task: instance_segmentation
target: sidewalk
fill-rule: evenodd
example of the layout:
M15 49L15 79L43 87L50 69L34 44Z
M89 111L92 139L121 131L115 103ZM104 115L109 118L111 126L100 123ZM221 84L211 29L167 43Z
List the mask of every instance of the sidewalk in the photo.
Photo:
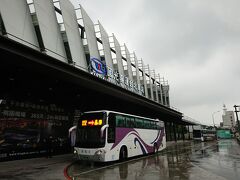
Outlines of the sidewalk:
M8 180L12 179L16 180L17 179L26 179L30 180L32 179L37 180L35 179L42 180L59 180L66 179L64 176L64 168L76 160L74 159L73 154L66 154L64 155L60 155L54 156L51 158L44 158L46 157L20 160L10 161L4 162L0 162L0 180L4 179Z
M54 156L51 158L47 158L45 157L28 159L0 162L0 179L7 180L26 179L29 180L66 180L66 177L64 175L64 170L65 168L76 160L73 154L65 154L63 155L58 155ZM183 145L183 144L191 142L192 141L187 140L185 141L176 141L178 142L173 141L167 142L167 148L172 148L176 145Z

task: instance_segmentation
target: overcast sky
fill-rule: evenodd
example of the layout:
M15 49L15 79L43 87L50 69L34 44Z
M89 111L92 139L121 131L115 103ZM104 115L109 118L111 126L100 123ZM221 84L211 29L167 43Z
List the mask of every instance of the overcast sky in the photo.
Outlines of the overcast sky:
M214 114L215 123L219 125L221 119L223 102L227 106L228 110L233 110L233 104L240 104L240 41L240 0L137 0L71 0L76 7L79 2L83 6L95 24L99 20L110 36L113 32L122 46L125 42L131 52L135 52L138 58L144 60L145 64L149 64L150 68L154 69L168 80L170 87L170 101L171 105L177 108L185 115L190 117L205 124L212 124L212 114L220 109L221 112Z

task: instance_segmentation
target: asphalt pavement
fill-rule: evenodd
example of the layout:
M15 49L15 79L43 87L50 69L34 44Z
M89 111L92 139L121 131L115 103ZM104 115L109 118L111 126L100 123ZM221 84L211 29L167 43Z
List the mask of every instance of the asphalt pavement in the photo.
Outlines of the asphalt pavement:
M11 161L4 162L0 162L0 179L3 180L60 180L67 179L66 176L66 170L65 168L70 164L75 161L75 160L72 154L66 154L62 155L52 156L52 158L48 158L44 157L38 158L27 159Z
M0 179L7 180L52 180L71 179L89 180L93 179L100 180L125 179L148 180L161 179L168 180L172 179L203 180L235 180L240 178L240 146L235 139L225 139L216 141L200 143L200 142L187 141L175 143L176 142L168 142L166 150L155 155L145 156L139 158L135 158L122 163L117 162L108 164L95 163L90 163L79 161L71 154L58 155L51 158L44 158L46 157L28 159L2 162L0 162Z

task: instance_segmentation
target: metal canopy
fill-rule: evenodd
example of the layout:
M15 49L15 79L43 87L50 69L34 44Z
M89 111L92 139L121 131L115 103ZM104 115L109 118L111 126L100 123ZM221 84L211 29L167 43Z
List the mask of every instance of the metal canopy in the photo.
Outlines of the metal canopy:
M17 74L18 82L19 85L16 90L19 96L22 96L27 89L31 89L35 94L43 96L43 94L51 100L60 102L69 106L79 108L83 110L89 110L106 109L119 111L153 118L157 118L164 121L181 123L182 119L182 113L159 104L144 97L131 92L127 90L96 77L90 74L58 60L52 57L40 52L23 45L10 39L0 36L0 54L1 58L0 67L0 75L1 80L4 84L0 87L6 87L5 90L12 87L7 80L12 72L16 72L20 69L21 73ZM46 89L55 85L54 92L49 93ZM0 92L1 96L7 92Z

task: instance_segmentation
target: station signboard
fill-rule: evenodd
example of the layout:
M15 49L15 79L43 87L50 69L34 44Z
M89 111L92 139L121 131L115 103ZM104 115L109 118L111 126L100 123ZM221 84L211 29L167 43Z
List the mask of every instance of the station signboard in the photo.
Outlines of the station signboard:
M115 71L106 65L104 61L100 60L99 59L95 57L91 57L90 60L90 70L91 74L105 80L115 84L121 87L131 91L137 94L144 96L144 89L143 85L141 85L129 79L128 77L121 74Z
M106 76L107 75L107 71L106 66L102 61L96 58L92 57L90 59L92 71L93 71L98 74Z

